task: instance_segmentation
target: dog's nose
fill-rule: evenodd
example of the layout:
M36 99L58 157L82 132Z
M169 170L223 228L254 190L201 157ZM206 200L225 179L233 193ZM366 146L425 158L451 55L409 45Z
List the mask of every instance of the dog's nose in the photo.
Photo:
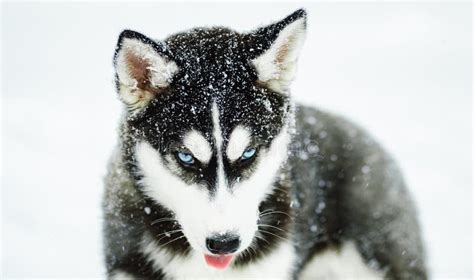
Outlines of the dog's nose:
M231 233L227 233L225 234L220 234L214 235L206 239L206 245L209 251L214 254L230 254L236 252L240 245L240 240L239 236Z

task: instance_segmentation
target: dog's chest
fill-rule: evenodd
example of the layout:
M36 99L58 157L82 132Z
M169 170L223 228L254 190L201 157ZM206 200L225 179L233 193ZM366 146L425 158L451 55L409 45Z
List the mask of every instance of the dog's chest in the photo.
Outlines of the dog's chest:
M291 279L291 275L296 256L292 244L288 243L282 243L275 250L259 260L251 261L251 263L241 268L230 268L223 270L218 270L208 267L205 262L203 255L192 253L188 258L172 257L166 253L158 251L148 255L156 267L160 267L164 273L168 276L168 279L194 279L198 278L205 279L211 278L216 279L237 279L250 278L257 279L261 278L284 279Z

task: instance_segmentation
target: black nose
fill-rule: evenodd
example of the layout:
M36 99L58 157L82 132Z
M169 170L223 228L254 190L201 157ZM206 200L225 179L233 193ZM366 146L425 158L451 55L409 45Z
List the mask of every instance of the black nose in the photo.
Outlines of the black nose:
M214 254L230 254L236 252L240 244L240 237L234 234L220 234L218 235L214 235L209 238L206 239L206 245L209 251Z

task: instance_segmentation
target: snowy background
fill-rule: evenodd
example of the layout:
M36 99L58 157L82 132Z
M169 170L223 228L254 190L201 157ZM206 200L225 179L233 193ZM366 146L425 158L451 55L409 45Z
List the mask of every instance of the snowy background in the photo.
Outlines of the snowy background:
M367 128L399 161L418 204L432 275L439 279L472 278L472 125L471 4L430 3L294 4L261 3L221 4L213 3L137 4L125 3L36 3L2 4L2 105L1 274L6 278L49 278L53 277L98 278L103 276L101 248L101 209L102 180L107 159L116 141L116 129L122 106L114 94L112 57L118 33L125 28L131 28L156 38L197 25L224 25L243 31L280 19L299 7L306 7L309 13L308 35L292 94L297 100L343 114Z

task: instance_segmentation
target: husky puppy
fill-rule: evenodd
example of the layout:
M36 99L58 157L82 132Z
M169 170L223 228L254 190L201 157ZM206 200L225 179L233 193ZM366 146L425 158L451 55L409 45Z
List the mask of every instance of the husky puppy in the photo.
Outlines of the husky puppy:
M298 55L305 37L306 15L305 10L298 10L282 20L248 33L240 33L223 27L197 28L173 35L161 42L127 29L120 34L114 58L117 91L126 108L120 127L119 143L109 164L104 201L104 233L106 266L109 279L252 278L295 279L338 279L361 278L426 279L426 273L420 232L415 210L397 166L386 152L361 129L343 118L312 108L292 103L289 93L290 83L294 77Z

